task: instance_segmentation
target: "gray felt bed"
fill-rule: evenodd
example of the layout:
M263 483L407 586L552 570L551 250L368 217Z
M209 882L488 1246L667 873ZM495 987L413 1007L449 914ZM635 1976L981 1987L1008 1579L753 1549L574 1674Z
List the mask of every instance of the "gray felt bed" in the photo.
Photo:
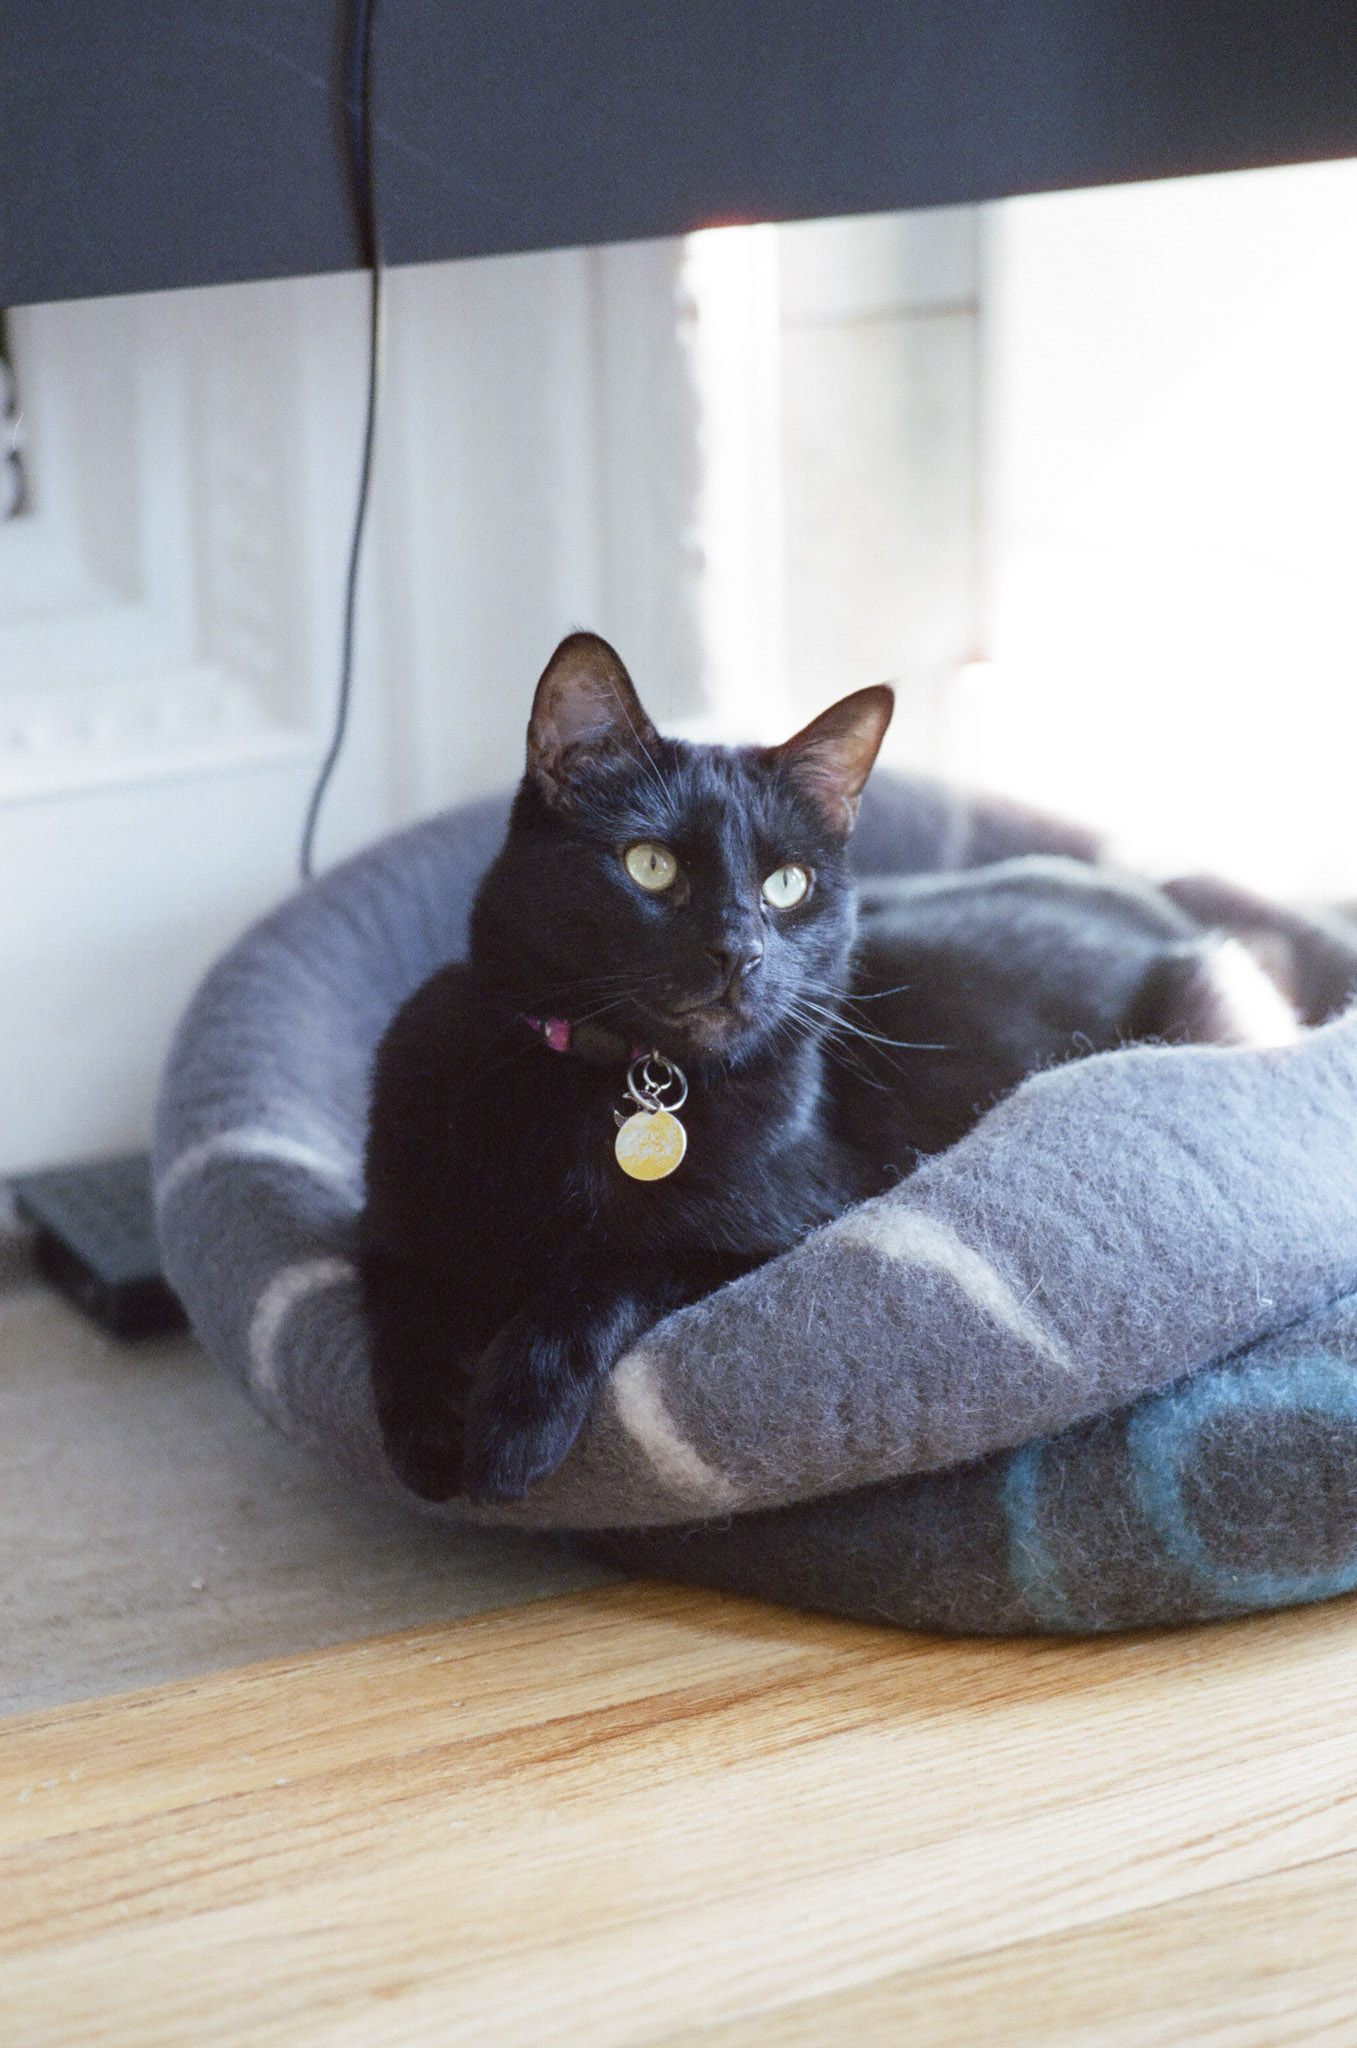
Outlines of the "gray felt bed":
M575 1531L596 1556L666 1574L850 1614L958 1631L1094 1630L1236 1613L1357 1588L1357 1010L1279 1049L1134 1047L1034 1076L953 1149L768 1266L668 1319L619 1363L569 1461L519 1505L479 1511L457 1502L420 1512ZM502 836L507 804L503 799L450 814L385 841L304 890L246 935L211 972L182 1022L164 1079L154 1147L165 1266L207 1347L288 1435L325 1451L352 1480L399 1493L377 1429L354 1261L368 1071L376 1042L397 1006L437 965L461 953L472 890ZM864 873L966 866L1028 850L1096 852L1075 830L916 782L874 780L854 845Z

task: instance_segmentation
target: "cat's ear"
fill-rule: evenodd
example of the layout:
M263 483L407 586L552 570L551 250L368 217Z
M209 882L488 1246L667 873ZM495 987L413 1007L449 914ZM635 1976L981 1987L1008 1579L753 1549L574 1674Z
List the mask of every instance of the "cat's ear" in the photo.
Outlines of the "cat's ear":
M793 780L816 805L826 826L836 837L847 838L856 821L859 800L894 712L894 692L887 684L861 689L828 708L797 734L771 751Z
M560 643L538 683L528 729L527 770L548 803L568 801L571 781L608 755L626 754L643 761L659 740L619 656L607 642L590 632L576 632Z

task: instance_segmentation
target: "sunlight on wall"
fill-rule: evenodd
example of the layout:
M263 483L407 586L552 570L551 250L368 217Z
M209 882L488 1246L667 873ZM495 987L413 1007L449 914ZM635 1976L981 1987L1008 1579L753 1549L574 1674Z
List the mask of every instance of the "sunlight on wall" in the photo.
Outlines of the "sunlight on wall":
M704 451L699 513L705 681L711 707L700 736L776 738L837 694L872 680L895 681L899 707L886 758L998 789L1104 827L1124 860L1158 873L1210 868L1286 896L1357 894L1352 778L1357 738L1357 163L1346 162L1018 199L989 207L705 233L688 239L684 274Z
M994 209L988 301L990 660L964 670L953 694L944 764L953 772L1110 826L1125 857L1159 871L1209 867L1285 895L1357 892L1353 778L1357 724L1357 489L1357 163L1348 162L1011 201Z
M897 715L887 747L897 761L936 761L943 698L975 643L976 473L977 208L707 231L687 239L684 268L687 327L701 422L701 480L697 517L708 713L693 736L781 738L840 694L889 677L897 687Z
M778 230L772 226L703 230L686 238L683 271L687 337L699 410L700 479L696 520L702 565L700 606L703 678L709 710L683 727L691 736L724 740L779 737L786 690L786 606L783 562Z

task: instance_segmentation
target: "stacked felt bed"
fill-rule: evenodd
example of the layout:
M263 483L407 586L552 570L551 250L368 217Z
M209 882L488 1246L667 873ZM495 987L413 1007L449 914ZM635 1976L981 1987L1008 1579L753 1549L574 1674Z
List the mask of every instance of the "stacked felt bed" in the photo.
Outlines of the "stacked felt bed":
M772 1264L667 1320L619 1363L568 1463L514 1508L432 1512L576 1532L614 1561L843 1612L960 1630L1093 1629L1242 1611L1357 1586L1357 1313L1345 1298L1357 1295L1357 1012L1276 1050L1140 1047L1036 1075L957 1146ZM155 1145L165 1267L207 1345L281 1427L363 1482L398 1491L377 1428L355 1265L367 1079L377 1039L406 994L463 947L470 897L504 830L503 802L454 813L382 843L284 904L218 963L189 1009L167 1068ZM856 845L863 871L937 870L1039 849L1092 855L1094 842L1054 823L919 783L880 780L870 788Z

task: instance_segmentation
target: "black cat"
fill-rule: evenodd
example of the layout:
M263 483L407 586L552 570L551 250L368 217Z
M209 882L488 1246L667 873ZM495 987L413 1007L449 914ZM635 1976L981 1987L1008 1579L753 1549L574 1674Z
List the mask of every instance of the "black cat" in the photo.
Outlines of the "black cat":
M894 702L884 686L845 697L781 747L728 750L661 738L612 648L590 634L563 641L536 689L526 763L504 847L483 881L472 915L469 962L443 968L398 1013L377 1055L368 1150L363 1264L379 1415L395 1469L427 1498L515 1499L562 1461L613 1361L654 1320L780 1252L965 1131L990 1103L1037 1066L1140 1036L1232 1036L1207 946L1190 918L1153 890L1057 861L1015 862L977 873L874 885L865 892L861 939L845 847Z
M627 1343L665 1312L770 1258L867 1191L869 1176L833 1128L820 1048L846 981L855 920L844 843L893 706L887 688L858 692L775 751L694 747L658 736L613 650L583 633L562 643L538 686L528 734L528 761L503 850L484 879L472 915L469 963L438 972L399 1013L378 1052L368 1152L364 1263L379 1410L392 1460L416 1491L438 1499L461 1487L475 1499L514 1498L562 1460L600 1379ZM686 1157L670 1177L641 1182L618 1166L616 1112L639 1109L623 1093L633 1053L662 1052L686 1080Z

